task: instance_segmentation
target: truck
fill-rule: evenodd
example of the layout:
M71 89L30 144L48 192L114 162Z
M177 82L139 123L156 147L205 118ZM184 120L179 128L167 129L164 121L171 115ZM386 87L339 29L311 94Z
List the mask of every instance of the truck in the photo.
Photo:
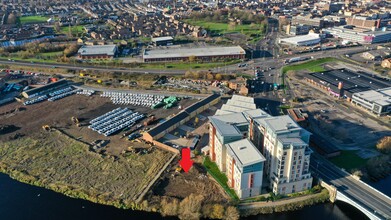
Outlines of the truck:
M286 58L285 63L291 63L307 60L311 58L309 57L295 57L293 58L287 59Z

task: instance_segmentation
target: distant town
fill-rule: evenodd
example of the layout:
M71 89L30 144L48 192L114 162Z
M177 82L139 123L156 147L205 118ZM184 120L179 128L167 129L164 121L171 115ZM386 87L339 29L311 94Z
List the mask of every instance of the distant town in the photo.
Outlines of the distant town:
M391 2L383 0L252 1L117 1L71 0L49 2L48 1L1 1L0 15L0 171L18 181L46 188L69 196L119 208L157 213L161 218L175 216L181 219L238 219L250 216L292 211L316 204L344 202L369 219L391 219L391 192L376 187L379 182L391 180Z

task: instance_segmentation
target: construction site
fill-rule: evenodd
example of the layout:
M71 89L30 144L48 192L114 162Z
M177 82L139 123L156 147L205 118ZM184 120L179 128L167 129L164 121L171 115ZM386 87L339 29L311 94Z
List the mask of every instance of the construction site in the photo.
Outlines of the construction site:
M0 151L0 171L8 174L21 181L51 189L73 197L82 198L95 202L128 208L147 199L152 204L163 197L185 198L193 193L202 194L208 202L220 202L229 200L215 181L208 177L202 165L201 157L196 157L193 170L185 174L179 167L180 154L179 149L191 145L193 150L202 137L194 132L204 130L207 119L201 113L210 107L209 102L216 104L220 100L218 96L205 97L205 99L190 97L178 97L167 94L152 94L112 90L98 91L82 88L67 80L56 80L43 86L22 90L16 100L0 106L0 141L4 146ZM164 131L157 139L149 140L144 137L154 130ZM182 114L186 114L186 120L174 123ZM161 143L169 139L176 144ZM173 137L177 137L182 141L175 141ZM184 135L191 125L191 131Z

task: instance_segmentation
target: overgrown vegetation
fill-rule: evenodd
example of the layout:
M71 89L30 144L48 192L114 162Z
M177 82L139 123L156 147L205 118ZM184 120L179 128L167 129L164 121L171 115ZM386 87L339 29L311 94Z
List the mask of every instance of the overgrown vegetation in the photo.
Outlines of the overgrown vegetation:
M379 140L376 146L377 149L381 152L386 154L390 154L391 152L391 136L386 136Z
M58 131L40 133L37 137L31 138L22 138L9 142L3 143L0 149L0 171L8 174L13 178L19 181L47 188L62 193L71 197L85 199L93 202L115 206L119 208L132 208L136 209L140 208L134 202L145 187L173 154L156 149L153 153L143 155L131 154L115 158L111 156L106 156L90 152L87 145L74 140L64 135Z
M198 219L202 218L215 219L220 219L235 220L239 219L239 213L236 207L222 204L216 204L204 203L204 196L192 194L187 197L181 201L176 198L163 198L160 203L160 213L164 216L177 216L181 219Z
M210 160L209 157L205 157L204 160L203 164L205 168L206 168L208 172L223 188L227 193L233 200L237 201L239 200L238 197L233 189L230 188L227 183L228 180L225 174L221 172L220 171L215 163Z
M281 212L298 210L303 208L303 207L325 202L328 201L329 197L328 191L324 188L321 192L305 200L298 201L285 204L281 205L276 205L272 203L270 203L266 206L261 207L257 209L242 209L240 210L241 216L245 217L248 216L262 214L268 214L276 212Z

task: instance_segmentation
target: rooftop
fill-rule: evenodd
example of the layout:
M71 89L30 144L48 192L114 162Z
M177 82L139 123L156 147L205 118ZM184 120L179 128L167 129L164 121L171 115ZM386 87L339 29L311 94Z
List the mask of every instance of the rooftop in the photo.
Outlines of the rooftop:
M336 69L322 72L318 72L309 74L308 77L309 78L317 79L318 81L326 86L331 86L338 87L339 82L343 82L343 89L351 93L362 92L362 91L382 89L383 88L391 87L391 81L379 77L375 75L370 76L364 73L358 73L350 71L346 69Z
M94 45L92 46L82 46L78 51L79 54L82 55L91 55L104 54L114 56L117 49L117 46L115 45Z
M266 161L265 157L261 154L251 141L247 139L243 139L227 144L226 143L227 149L228 149L230 154L234 157L236 162L242 166L242 167L251 165L257 163L261 162Z
M300 130L301 128L302 127L298 126L296 122L288 115L284 115L282 116L278 116L270 118L265 119L266 124L276 133L283 132L291 130Z
M306 35L302 35L288 38L285 38L280 40L289 43L295 44L299 42L303 42L315 40L320 40L319 34L316 34L310 33Z
M152 42L164 41L173 40L173 37L167 36L163 37L160 37L152 38Z
M384 106L391 105L391 87L388 88L376 90L371 90L363 92L355 93L354 96L357 96L362 98L370 102L376 103L377 104L381 106Z
M179 48L174 48L158 49L152 50L146 49L144 52L143 57L144 59L165 58L189 57L192 56L211 56L232 55L236 55L245 54L245 53L244 49L239 46L233 46L231 47L213 47L191 48L187 48L183 47Z

